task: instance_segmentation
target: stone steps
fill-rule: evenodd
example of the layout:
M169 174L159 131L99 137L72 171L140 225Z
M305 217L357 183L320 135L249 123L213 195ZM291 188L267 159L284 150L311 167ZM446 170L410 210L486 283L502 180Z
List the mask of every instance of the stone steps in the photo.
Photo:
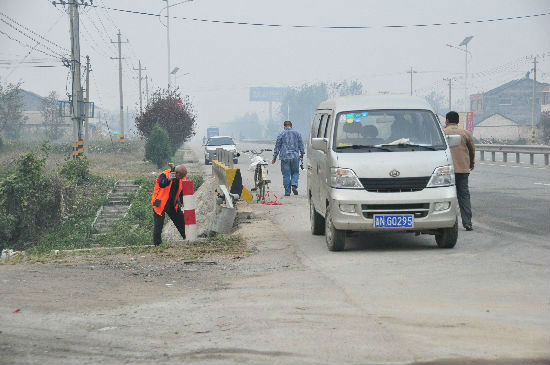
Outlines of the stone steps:
M131 205L130 197L133 197L139 189L139 185L134 184L133 181L118 181L115 186L112 192L110 193L108 202L100 208L92 226L95 229L96 233L92 234L92 238L96 238L110 231L115 226L119 219L123 218L127 213Z

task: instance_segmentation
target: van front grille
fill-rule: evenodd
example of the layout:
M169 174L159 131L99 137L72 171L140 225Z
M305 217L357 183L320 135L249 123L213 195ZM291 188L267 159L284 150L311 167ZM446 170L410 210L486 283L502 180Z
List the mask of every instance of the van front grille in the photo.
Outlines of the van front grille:
M430 179L429 175L428 177L418 177L396 178L360 178L359 180L367 191L372 192L388 193L391 192L411 192L423 190L427 185Z
M372 219L374 214L414 214L414 218L422 218L427 216L429 211L429 203L414 203L412 204L364 204L361 206L363 215L365 218Z

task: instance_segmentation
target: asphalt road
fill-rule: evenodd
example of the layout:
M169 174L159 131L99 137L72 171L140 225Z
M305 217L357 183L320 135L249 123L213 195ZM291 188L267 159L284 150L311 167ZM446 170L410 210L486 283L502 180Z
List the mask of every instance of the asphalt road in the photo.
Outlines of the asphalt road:
M438 249L432 236L415 236L411 234L378 234L356 233L346 239L346 251L334 253L327 251L323 236L312 236L309 229L309 215L306 194L306 173L302 174L299 186L299 196L282 197L281 202L291 204L261 207L296 248L301 260L310 270L323 273L327 281L341 289L342 296L366 315L377 319L401 350L418 358L457 359L459 363L468 359L491 359L494 363L517 359L546 362L549 357L550 251L550 169L546 166L480 161L470 177L474 231L469 233L460 228L457 246L451 250ZM269 167L270 189L281 197L283 191L279 162ZM244 158L239 161L246 185L253 185ZM271 153L265 152L265 159L271 161ZM339 315L340 308L334 307L334 315Z

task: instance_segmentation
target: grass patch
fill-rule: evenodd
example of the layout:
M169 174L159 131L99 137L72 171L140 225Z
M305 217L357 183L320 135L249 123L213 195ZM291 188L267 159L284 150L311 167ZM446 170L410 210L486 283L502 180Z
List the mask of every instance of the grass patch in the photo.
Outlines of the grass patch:
M95 176L91 176L89 181L75 189L75 199L71 208L71 216L62 223L60 227L43 235L40 239L38 245L27 250L27 254L37 255L49 254L51 250L74 249L89 247L92 233L92 224L98 209L107 202L108 198L107 193L114 187L115 181L112 179L106 179Z
M240 236L236 235L218 235L216 236L199 240L193 243L177 244L166 242L157 247L153 246L136 246L111 249L90 248L90 250L74 251L61 251L57 254L52 252L42 253L28 252L24 255L15 256L1 263L0 264L20 264L53 263L57 264L68 263L74 263L83 260L89 260L99 257L109 257L117 255L154 255L155 259L160 258L160 259L184 261L208 261L220 256L234 259L238 259L253 252L247 249L246 244ZM125 261L122 257L120 261Z

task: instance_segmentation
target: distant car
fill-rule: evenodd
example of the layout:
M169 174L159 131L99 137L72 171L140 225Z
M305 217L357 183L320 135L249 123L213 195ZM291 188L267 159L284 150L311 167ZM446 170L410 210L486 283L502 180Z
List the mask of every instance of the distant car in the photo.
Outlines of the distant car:
M205 145L204 153L205 163L207 165L211 164L214 159L216 159L216 148L223 148L224 150L231 151L235 152L235 156L233 161L235 165L239 162L236 154L237 151L236 146L232 138L228 136L215 136L208 139Z

